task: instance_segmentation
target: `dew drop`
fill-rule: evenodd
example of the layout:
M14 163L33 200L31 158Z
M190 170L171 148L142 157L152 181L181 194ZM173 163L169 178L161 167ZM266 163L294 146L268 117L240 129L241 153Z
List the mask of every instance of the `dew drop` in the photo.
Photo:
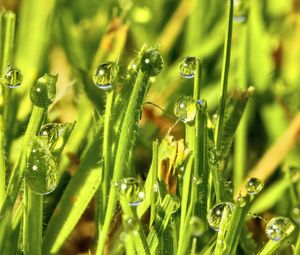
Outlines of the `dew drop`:
M26 169L24 174L25 176L26 182L32 191L33 192L40 195L50 194L58 185L60 177L60 175L54 158L48 149L45 141L39 138L33 138L32 143L30 154L27 160L27 164Z
M254 178L249 178L246 183L246 187L247 193L251 195L255 195L259 193L262 189L264 185L263 185L262 181L257 178L253 177Z
M142 56L140 62L140 67L143 73L149 76L154 76L158 75L161 71L163 67L163 60L161 54L155 49L152 49L145 51Z
M239 195L236 202L237 206L243 208L241 207L245 207L246 203L247 203L245 197L244 197L241 195Z
M195 100L191 97L187 96L179 98L174 107L174 112L175 116L185 123L193 121L195 117L196 113L196 104Z
M234 0L234 13L233 20L238 23L243 23L247 21L247 9L246 5L245 0Z
M191 218L189 222L191 230L191 234L194 236L200 237L198 236L200 236L204 233L205 229L205 224L202 219L196 216L195 216L191 217Z
M123 215L123 225L126 232L137 231L138 229L138 225L137 221L133 218L128 216L129 215Z
M8 65L6 69L6 71L4 77L5 85L9 87L10 88L16 88L20 86L23 80L23 76L20 70L17 68L11 65Z
M178 196L174 195L172 195L171 198L173 202L174 207L173 208L172 213L173 213L177 212L180 207L181 203L180 198Z
M196 65L197 59L198 58L189 56L181 60L180 64L179 65L179 71L182 77L190 79L190 78L194 78L196 69Z
M268 223L266 227L266 234L268 237L270 239L274 241L279 241L283 239L287 236L293 231L295 227L291 220L285 217L273 217Z
M119 67L117 63L113 61L108 61L101 64L94 70L93 75L93 81L95 85L99 88L104 90L108 90L112 88L115 81L116 80L119 69Z
M45 74L45 75L38 79L36 83L31 87L30 94L30 98L33 104L36 106L43 108L47 107L54 101L56 94L56 87L57 75L47 74Z
M193 176L192 179L193 184L197 186L203 183L203 182L202 178L201 178L197 176Z
M298 224L300 224L300 207L299 205L295 207L294 207L291 212L291 216L295 223L296 222Z
M120 195L121 195L125 196L128 202L131 206L136 206L138 205L144 200L145 196L145 192L144 187L141 181L136 178L132 177L127 177L115 183L115 186Z
M224 202L216 205L210 209L207 215L208 225L209 223L210 227L216 231L218 231L220 226L220 224L225 207L227 207L229 211L229 215L231 215L233 208L234 205L232 203L228 202Z

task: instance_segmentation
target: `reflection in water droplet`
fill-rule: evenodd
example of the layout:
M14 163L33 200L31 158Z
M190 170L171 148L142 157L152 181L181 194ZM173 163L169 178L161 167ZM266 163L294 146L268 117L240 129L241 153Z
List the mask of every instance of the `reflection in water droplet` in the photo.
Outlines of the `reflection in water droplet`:
M108 61L101 64L94 70L93 75L93 81L95 85L99 88L104 90L108 90L112 88L113 84L115 81L117 77L119 69L119 67L117 63L113 61Z
M10 88L16 88L20 86L23 80L23 76L20 70L17 68L11 65L8 65L6 69L5 76L4 74L4 79L5 85L9 87Z
M266 233L269 239L273 240L274 241L279 241L286 237L287 236L293 231L295 227L293 223L288 218L284 217L273 217L268 223L266 227Z
M32 191L37 194L44 195L52 192L57 186L59 182L60 176L55 160L48 149L46 143L41 139L36 138L32 140L32 148L29 156L27 160L27 166L25 172L25 176L26 182Z
M247 193L251 195L255 195L259 193L262 189L263 188L263 184L262 181L257 178L249 178L246 183L246 187Z
M116 183L115 182L115 187L119 194L125 196L128 202L131 206L136 206L138 205L144 200L145 196L145 192L144 187L141 181L136 178L130 177L128 177L123 179Z
M174 112L175 116L179 118L182 121L186 123L194 120L196 113L196 103L194 99L191 97L187 96L185 97L181 97L176 103L174 107Z
M210 227L217 231L219 230L220 224L225 207L227 207L229 211L229 215L231 215L233 208L234 205L232 203L228 202L224 202L216 205L210 209L207 215L208 225L209 223Z
M182 59L179 65L179 71L182 77L187 78L194 78L196 70L196 65L197 61L196 57L184 57L186 58Z
M145 51L142 56L140 62L140 67L143 73L149 76L154 76L158 75L161 71L163 67L163 60L161 54L155 49L152 49Z

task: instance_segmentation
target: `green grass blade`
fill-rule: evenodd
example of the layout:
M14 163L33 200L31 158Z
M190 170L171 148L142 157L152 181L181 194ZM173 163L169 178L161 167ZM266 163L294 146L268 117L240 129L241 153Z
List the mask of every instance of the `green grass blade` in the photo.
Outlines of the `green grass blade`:
M73 229L101 183L102 175L102 165L99 166L100 156L98 152L102 140L100 139L102 130L102 125L99 125L95 139L93 143L89 144L89 148L84 156L77 172L68 185L48 224L45 235L45 238L43 246L43 254L56 254Z

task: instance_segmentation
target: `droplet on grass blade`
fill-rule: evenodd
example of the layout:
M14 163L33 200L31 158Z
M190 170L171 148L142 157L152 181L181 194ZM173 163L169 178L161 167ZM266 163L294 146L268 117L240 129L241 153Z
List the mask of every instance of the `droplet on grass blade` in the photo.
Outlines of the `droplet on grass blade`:
M251 195L255 195L259 193L262 189L264 185L263 185L262 181L257 178L249 178L246 183L246 187L247 193Z
M295 223L296 222L298 224L300 224L300 205L299 205L295 207L294 207L291 212L291 216Z
M274 241L279 241L283 239L289 235L294 229L295 227L291 220L285 217L273 217L268 223L266 227L266 234L268 237L270 239Z
M4 81L5 85L9 87L10 88L16 88L20 86L23 80L23 76L20 70L20 69L17 68L11 65L8 65L6 69L6 71L4 77Z
M56 89L57 75L47 74L45 74L45 75L38 79L36 83L31 87L30 94L30 98L31 100L34 105L39 107L44 108L48 107L54 100L56 95Z
M195 117L197 109L195 100L192 97L186 96L184 97L179 98L174 107L174 112L175 116L185 123L193 121Z
M132 177L129 177L122 179L114 184L116 189L120 195L121 195L125 196L128 202L131 206L136 206L140 204L144 199L145 197L145 193L144 186L141 181L136 178Z
M145 75L151 76L155 76L158 75L161 71L163 67L163 60L161 54L155 49L151 49L146 51L145 51L142 56L140 62L140 67L142 71Z
M139 226L135 219L131 217L130 217L127 215L123 215L123 225L126 232L137 231Z
M27 164L25 172L25 178L26 182L32 191L33 192L40 195L45 195L50 193L57 187L59 182L60 176L55 160L49 150L45 141L37 137L32 140L32 142L30 154L27 160Z
M248 9L246 1L248 0L234 0L234 13L233 20L238 23L243 23L247 21Z
M220 226L220 224L222 217L224 209L227 207L229 211L229 215L231 214L234 206L233 203L228 202L224 202L216 205L210 209L207 215L208 225L209 223L210 227L216 231L218 231Z
M192 216L189 222L189 224L191 229L191 233L193 236L197 236L198 237L202 235L204 233L205 229L205 224L202 219L196 216Z
M108 90L112 88L115 81L117 77L119 69L119 67L117 63L113 61L108 61L101 64L94 70L93 75L93 81L95 85L99 88L104 90Z
M196 66L197 58L195 57L188 56L181 60L180 64L179 65L179 71L182 77L190 79L190 78L194 78L196 70Z

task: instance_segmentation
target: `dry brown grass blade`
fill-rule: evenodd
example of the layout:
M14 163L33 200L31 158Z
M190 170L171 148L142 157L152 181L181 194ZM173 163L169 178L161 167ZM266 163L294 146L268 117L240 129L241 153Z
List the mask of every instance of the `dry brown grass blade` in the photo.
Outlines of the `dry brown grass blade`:
M248 175L235 191L235 197L237 197L240 193L245 194L245 188L244 184L248 178L255 177L259 179L264 182L270 177L279 165L293 148L296 145L300 131L300 111L294 118L287 129L274 145L272 145L249 173Z

